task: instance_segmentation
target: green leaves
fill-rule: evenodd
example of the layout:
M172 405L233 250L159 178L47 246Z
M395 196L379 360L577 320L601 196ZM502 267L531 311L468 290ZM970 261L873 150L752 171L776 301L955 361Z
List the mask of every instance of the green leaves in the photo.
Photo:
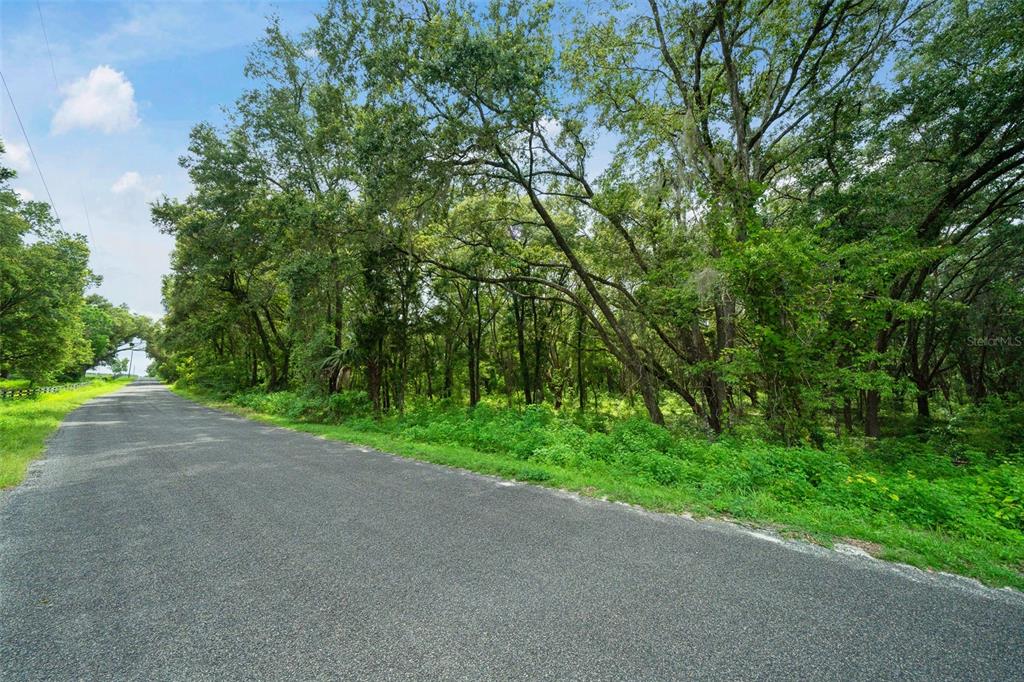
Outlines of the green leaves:
M275 23L248 64L254 87L238 101L224 130L197 125L185 163L197 190L187 201L156 205L153 218L177 239L165 337L184 370L215 382L338 390L341 379L366 389L377 409L404 405L406 390L450 399L464 381L474 405L482 392L561 404L572 390L585 410L588 386L641 399L654 423L675 400L713 433L761 420L783 441L820 443L825 429L881 431L880 410L900 411L909 391L927 418L927 399L940 391L948 404L1010 390L1021 376L1022 351L977 343L1022 331L1020 281L1024 242L1019 236L1024 154L1019 118L1020 52L1005 26L1020 13L1019 3L996 0L944 9L886 0L809 3L623 2L585 15L544 2L393 2L389 0L336 0L306 35L286 36Z
M50 382L66 373L77 375L83 367L91 366L92 353L85 332L82 315L84 291L97 280L88 267L88 248L84 237L69 235L58 229L46 205L38 202L21 203L5 180L13 175L4 172L0 190L0 376L18 375L39 383Z

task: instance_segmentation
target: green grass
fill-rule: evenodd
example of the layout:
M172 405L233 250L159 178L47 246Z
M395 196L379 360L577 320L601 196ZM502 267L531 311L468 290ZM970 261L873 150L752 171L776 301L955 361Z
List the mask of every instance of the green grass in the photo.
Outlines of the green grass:
M333 439L362 444L408 457L639 505L653 510L729 518L824 544L857 539L881 558L974 577L990 585L1024 588L1024 477L1018 432L1024 425L1024 408L998 405L943 428L929 437L893 438L872 446L860 440L833 441L824 450L776 445L754 437L727 437L713 442L689 432L660 429L641 419L561 414L541 405L519 410L482 405L473 410L417 404L404 415L375 420L365 415L366 404L358 394L344 394L324 400L287 393L244 393L222 403L179 389L181 393L267 422ZM998 434L985 424L998 424Z
M0 401L0 489L16 485L24 479L28 464L42 454L47 436L55 431L67 413L92 398L113 391L128 383L127 379L115 380L99 380L82 387L50 394L43 394L36 398Z

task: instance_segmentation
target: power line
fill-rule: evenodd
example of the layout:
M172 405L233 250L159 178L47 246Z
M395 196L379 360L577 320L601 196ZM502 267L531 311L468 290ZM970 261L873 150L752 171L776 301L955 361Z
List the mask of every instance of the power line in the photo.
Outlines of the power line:
M45 44L49 58L53 78L55 86L59 91L59 87L57 78L51 49L46 30L40 3L36 0L36 4Z
M92 228L90 215L88 209L86 199L79 183L78 187L80 196L85 214L88 229L90 237L90 241L95 247L95 240Z
M0 73L0 78L6 91L13 110L20 128L26 141L29 151L37 170L53 211L58 223L63 227L63 223L57 210L44 175L33 148L27 132L17 108L11 91L1 70Z
M45 25L45 21L43 15L40 2L36 0L37 11L49 61L51 68L51 72L56 91L59 93L60 88L56 73L55 64ZM90 217L86 201L80 182L76 181L77 188L81 199L89 233L89 240L91 245L95 246L95 240Z

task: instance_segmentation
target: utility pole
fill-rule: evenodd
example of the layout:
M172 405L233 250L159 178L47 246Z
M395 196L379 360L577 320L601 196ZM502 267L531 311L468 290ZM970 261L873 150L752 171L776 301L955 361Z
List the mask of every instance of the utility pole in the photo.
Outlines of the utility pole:
M134 351L135 342L133 341L129 343L130 349L130 355L128 371L128 376L131 376Z

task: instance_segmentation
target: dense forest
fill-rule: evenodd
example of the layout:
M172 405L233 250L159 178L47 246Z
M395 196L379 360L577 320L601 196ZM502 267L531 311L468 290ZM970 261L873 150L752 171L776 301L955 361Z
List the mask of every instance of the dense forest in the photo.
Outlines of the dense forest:
M119 370L121 363L116 354L135 339L149 336L153 324L148 318L133 313L125 306L116 306L99 295L87 291L101 281L88 267L89 249L85 236L65 232L56 220L50 206L42 202L22 200L9 184L16 175L13 170L0 166L0 380L16 379L43 385L80 379L89 368L103 364ZM5 149L0 141L0 156Z
M196 125L183 163L196 188L189 198L156 203L153 221L177 241L164 293L168 315L150 345L161 377L229 393L255 388L365 398L377 414L402 413L413 400L514 405L546 403L560 410L599 410L604 399L637 406L652 422L687 425L713 435L753 422L784 443L818 443L836 433L879 436L999 395L1014 400L1024 378L1023 234L1024 207L1024 6L1015 1L640 2L583 10L547 3L332 1L308 33L289 37L273 21L245 69L253 85L230 109L226 126Z

